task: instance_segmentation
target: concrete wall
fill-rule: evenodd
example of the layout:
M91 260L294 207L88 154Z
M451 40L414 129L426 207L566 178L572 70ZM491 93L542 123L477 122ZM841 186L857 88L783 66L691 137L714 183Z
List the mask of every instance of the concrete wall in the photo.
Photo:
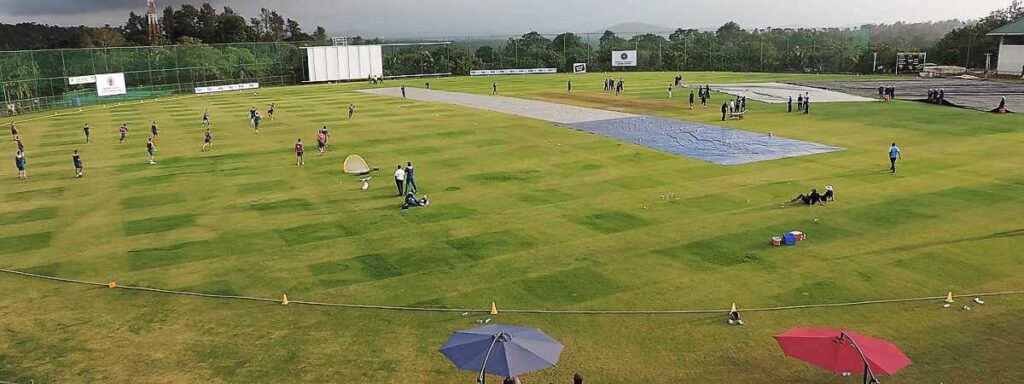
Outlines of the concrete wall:
M1009 45L1001 44L998 58L997 69L999 74L1004 75L1022 75L1022 67L1024 67L1024 45Z

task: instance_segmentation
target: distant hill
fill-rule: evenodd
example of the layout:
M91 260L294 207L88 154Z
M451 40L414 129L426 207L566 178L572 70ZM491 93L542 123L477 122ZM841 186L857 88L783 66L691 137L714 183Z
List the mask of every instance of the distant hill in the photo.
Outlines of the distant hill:
M594 32L601 33L607 30L615 32L632 32L643 33L666 32L670 32L675 30L675 28L666 27L637 22L625 22L608 27Z

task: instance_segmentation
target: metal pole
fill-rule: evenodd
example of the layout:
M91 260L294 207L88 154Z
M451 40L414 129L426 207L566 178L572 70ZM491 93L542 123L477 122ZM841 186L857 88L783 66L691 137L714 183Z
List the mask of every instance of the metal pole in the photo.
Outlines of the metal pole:
M482 384L486 384L486 378L485 373L486 365L488 361L492 351L498 340L503 334L503 332L499 332L499 333L492 336L492 341L486 353L482 363L478 377L478 381Z
M875 73L877 69L877 64L878 54L879 53L875 52L873 54L873 60L872 73Z
M688 58L687 47L689 34L687 34L684 38L684 56L683 69L685 70L688 66L687 67Z
M864 383L867 384L869 376L871 378L871 382L877 382L877 379L874 375L870 368L869 363L864 353L861 349L857 344L855 340L844 332L841 332L839 338L841 340L845 339L853 346L860 356L864 364Z

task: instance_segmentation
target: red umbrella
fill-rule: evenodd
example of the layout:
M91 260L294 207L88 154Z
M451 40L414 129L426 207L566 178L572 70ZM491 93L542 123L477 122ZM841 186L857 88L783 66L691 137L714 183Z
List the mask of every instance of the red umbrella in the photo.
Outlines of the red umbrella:
M851 372L864 371L864 382L867 383L869 377L876 383L875 374L886 376L894 374L912 362L894 345L887 341L862 335L851 331L837 329L795 328L774 337L786 355L796 358L834 372Z

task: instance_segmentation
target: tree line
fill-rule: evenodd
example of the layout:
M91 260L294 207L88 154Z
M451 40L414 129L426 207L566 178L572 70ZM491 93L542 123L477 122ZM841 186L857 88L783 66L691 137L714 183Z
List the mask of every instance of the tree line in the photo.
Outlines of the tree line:
M571 71L573 63L586 62L593 71L613 70L609 64L612 50L638 50L640 71L730 71L871 73L892 71L897 51L928 51L930 62L983 67L986 53L997 53L998 39L985 36L989 31L1024 16L1020 0L1014 0L1011 5L979 20L965 23L957 20L923 23L870 24L857 28L806 29L777 28L745 29L732 21L713 31L680 28L670 33L621 34L611 31L592 34L567 33L548 35L532 32L510 38L466 39L450 45L384 47L385 75L440 73L468 74L471 69L555 67L564 72ZM145 17L131 12L124 26L62 27L29 23L0 25L0 50L61 48L50 51L0 52L0 85L6 98L23 99L62 95L73 88L63 78L105 72L126 72L133 86L173 84L184 90L191 84L265 79L271 77L285 83L303 81L305 69L303 45L328 44L325 28L317 26L312 34L305 33L298 22L266 8L248 20L227 6L220 11L205 3L198 7L186 4L176 8L166 7L159 19L162 34L151 38ZM378 44L388 42L379 38L350 38L349 44ZM73 48L108 48L95 50L78 50Z

